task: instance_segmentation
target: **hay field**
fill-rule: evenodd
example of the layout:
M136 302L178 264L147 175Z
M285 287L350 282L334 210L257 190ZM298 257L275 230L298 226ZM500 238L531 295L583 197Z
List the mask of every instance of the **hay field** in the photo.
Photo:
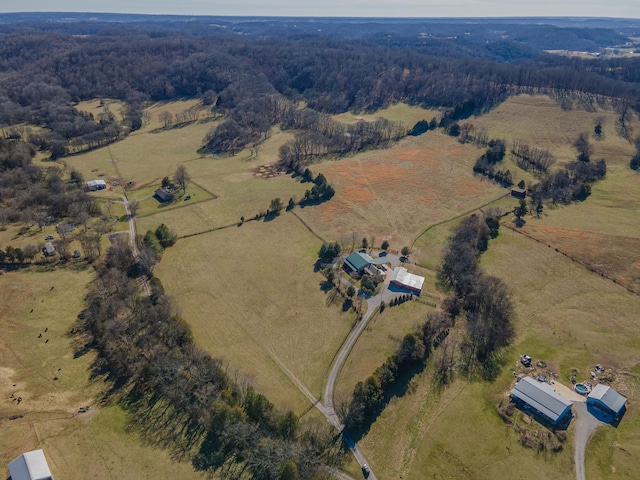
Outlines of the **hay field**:
M493 182L473 175L472 167L481 150L470 144L461 144L455 139L438 132L431 131L419 137L410 137L387 149L360 153L351 158L325 162L312 169L323 173L336 190L336 196L330 201L319 206L301 210L303 218L324 236L337 239L356 231L359 238L375 236L378 244L386 238L395 250L412 242L414 237L427 225L453 216L497 198L507 192Z
M6 472L8 463L25 451L43 448L54 477L69 479L87 478L87 471L95 479L124 478L159 478L167 475L182 478L202 478L190 465L173 462L168 452L144 446L144 441L128 430L124 412L117 407L102 408L99 401L106 388L102 381L92 382L89 378L93 352L74 358L77 340L68 334L82 308L85 286L93 278L90 269L76 271L68 267L47 271L42 268L32 268L0 275L0 375L0 470ZM78 413L78 408L90 406L87 413ZM20 405L14 400L21 396Z
M175 298L184 318L190 325L197 343L214 356L221 356L243 375L247 375L256 388L280 407L292 408L298 415L308 406L308 402L279 367L277 358L288 368L319 398L322 391L324 379L334 356L353 324L355 317L351 312L342 313L340 306L327 306L328 298L321 290L322 275L312 273L320 242L292 214L284 213L270 222L258 221L182 240L166 251L156 272L169 294Z

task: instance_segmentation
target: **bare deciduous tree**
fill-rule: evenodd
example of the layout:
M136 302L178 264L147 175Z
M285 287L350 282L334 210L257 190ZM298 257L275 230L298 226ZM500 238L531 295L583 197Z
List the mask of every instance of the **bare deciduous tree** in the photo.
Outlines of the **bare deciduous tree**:
M173 179L176 184L178 184L184 194L186 191L186 187L190 180L190 176L185 166L180 164L175 171Z

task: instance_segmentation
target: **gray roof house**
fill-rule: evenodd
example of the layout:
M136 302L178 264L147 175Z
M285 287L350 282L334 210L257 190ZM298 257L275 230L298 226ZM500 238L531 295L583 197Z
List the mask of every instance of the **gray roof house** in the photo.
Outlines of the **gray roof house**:
M163 203L169 202L173 201L175 197L173 193L167 190L163 189L157 189L154 193L153 197L160 202Z
M597 384L589 394L587 398L587 408L599 418L603 417L609 421L615 421L620 419L626 410L626 405L627 399L611 387L601 384Z
M546 383L540 382L530 377L526 376L518 381L511 392L511 397L514 402L525 411L554 426L561 426L568 425L572 417L571 411L572 403L556 392L552 386Z
M34 450L36 451L27 452L18 457L9 464L10 480L54 480L49 469L43 450Z

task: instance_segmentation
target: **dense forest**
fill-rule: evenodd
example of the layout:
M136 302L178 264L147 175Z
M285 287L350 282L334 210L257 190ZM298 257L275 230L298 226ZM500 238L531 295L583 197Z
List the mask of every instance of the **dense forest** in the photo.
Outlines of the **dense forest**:
M385 21L355 22L323 20L320 24L306 21L293 24L291 20L256 21L221 19L215 28L201 20L189 21L160 17L115 21L86 20L45 22L33 16L3 16L6 23L0 26L0 124L7 137L24 135L16 126L27 123L47 128L29 135L29 141L55 158L115 141L142 126L142 110L147 102L199 96L208 107L228 115L225 123L203 140L211 151L233 151L261 140L275 123L289 123L292 129L307 117L291 118L303 101L310 116L348 111L370 112L400 101L427 107L445 108L448 119L457 120L486 111L516 92L552 92L568 109L575 101L588 108L600 102L630 113L640 110L640 58L584 59L547 55L542 48L582 48L594 50L626 43L630 39L612 29L572 26L478 23ZM120 122L112 114L94 118L73 108L75 102L95 98L113 98L127 102ZM339 145L327 134L315 153L352 151L353 146ZM553 38L553 45L544 39Z

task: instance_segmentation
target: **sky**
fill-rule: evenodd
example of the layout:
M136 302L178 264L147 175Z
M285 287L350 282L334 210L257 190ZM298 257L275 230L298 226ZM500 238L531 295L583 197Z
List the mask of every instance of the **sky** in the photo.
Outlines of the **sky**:
M612 1L594 0L36 0L35 0L0 0L0 13L19 12L95 12L195 15L266 16L387 17L493 17L552 16L640 18L640 0L616 0Z

